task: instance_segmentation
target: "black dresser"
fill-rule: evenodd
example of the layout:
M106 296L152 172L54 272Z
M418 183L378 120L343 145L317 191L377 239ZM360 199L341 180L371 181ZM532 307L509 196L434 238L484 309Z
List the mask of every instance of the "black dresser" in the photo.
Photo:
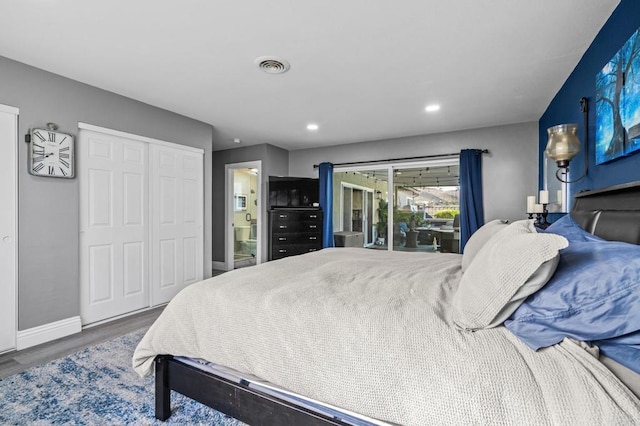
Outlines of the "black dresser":
M269 239L269 260L274 260L319 250L322 248L322 211L315 209L276 208L269 211Z

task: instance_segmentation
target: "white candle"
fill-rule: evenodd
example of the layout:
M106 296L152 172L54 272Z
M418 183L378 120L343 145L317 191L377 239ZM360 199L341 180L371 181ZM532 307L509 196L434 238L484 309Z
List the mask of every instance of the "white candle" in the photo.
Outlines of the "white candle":
M541 204L535 204L534 207L534 213L543 213L543 205Z
M534 211L535 200L535 196L531 195L533 196L527 196L527 213L533 213Z
M539 193L539 200L540 204L548 204L549 202L549 191L545 190L541 190Z

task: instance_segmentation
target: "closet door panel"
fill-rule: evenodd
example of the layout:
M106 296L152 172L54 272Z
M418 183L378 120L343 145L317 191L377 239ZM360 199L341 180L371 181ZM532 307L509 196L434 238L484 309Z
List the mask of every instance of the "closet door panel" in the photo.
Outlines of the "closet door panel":
M177 225L176 220L176 202L178 195L176 189L176 179L173 177L161 176L158 183L159 185L159 202L160 224L166 226Z
M81 317L84 325L129 313L149 306L148 265L148 187L147 144L130 139L83 130L80 134L78 145L79 159L78 175L80 186L80 268L81 290Z
M195 282L198 278L198 264L197 260L198 252L198 244L199 242L197 237L189 237L183 239L183 280L186 282Z
M177 268L176 255L177 252L176 247L176 239L165 239L159 241L159 263L160 271L159 288L162 290L177 286L178 281L176 275Z
M124 271L123 275L124 283L124 294L128 296L138 295L146 291L145 286L143 268L145 264L145 257L146 255L143 244L139 242L130 242L123 245Z
M139 174L125 173L123 176L123 196L125 201L124 204L124 226L144 226L146 221L145 221L144 217L146 210L144 203L145 195L145 177Z
M161 146L150 146L151 164L151 174L152 268L152 304L156 305L167 302L184 287L203 278L203 158L202 154Z
M114 297L113 278L113 246L109 244L102 245L94 244L88 247L89 265L89 292L88 297L90 306L105 302L113 301Z

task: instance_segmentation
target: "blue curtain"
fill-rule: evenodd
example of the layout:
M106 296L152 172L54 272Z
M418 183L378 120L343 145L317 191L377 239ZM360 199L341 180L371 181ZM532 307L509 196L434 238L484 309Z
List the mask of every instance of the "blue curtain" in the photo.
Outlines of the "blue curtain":
M333 222L333 163L324 162L319 165L319 176L320 206L323 212L323 248L334 247Z
M462 253L467 242L471 235L480 227L484 224L484 216L482 186L482 150L466 149L460 152L460 248Z

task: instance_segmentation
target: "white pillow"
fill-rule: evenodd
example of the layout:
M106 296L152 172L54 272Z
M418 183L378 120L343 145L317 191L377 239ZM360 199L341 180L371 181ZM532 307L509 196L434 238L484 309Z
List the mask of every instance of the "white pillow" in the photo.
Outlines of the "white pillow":
M462 329L471 330L495 327L503 323L528 296L544 286L554 273L558 262L559 250L568 246L568 242L563 236L547 233L537 233L532 221L524 220L512 223L492 237L477 254L462 277L459 287L453 299L453 322Z
M473 259L484 245L488 242L490 238L498 232L507 227L508 221L499 219L488 222L473 233L467 242L463 250L462 267L463 273L471 263Z

